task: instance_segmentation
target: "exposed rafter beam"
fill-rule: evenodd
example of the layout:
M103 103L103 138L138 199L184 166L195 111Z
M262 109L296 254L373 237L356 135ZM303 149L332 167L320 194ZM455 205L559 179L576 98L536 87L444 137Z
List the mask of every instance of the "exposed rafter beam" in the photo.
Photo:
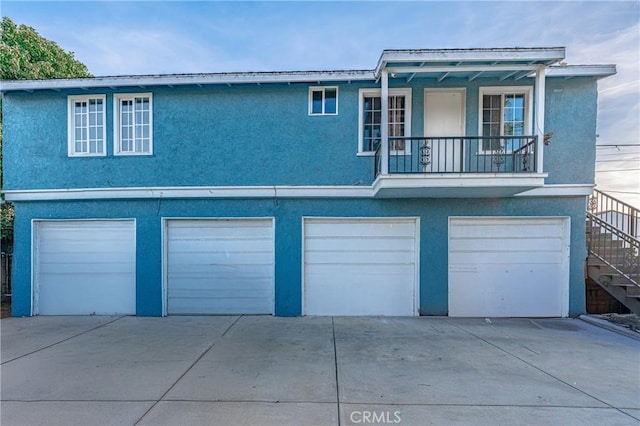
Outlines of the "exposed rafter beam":
M530 72L536 70L536 65L518 65L500 64L492 65L468 65L450 66L452 65L419 67L414 66L408 67L391 67L386 69L390 73L433 73L456 72L505 71L525 71Z
M440 82L444 80L450 73L449 72L445 72L445 73L437 78L437 81Z
M415 77L417 73L412 73L412 75L407 78L407 83L411 82L414 77ZM425 65L425 62L421 62L419 66L421 67Z

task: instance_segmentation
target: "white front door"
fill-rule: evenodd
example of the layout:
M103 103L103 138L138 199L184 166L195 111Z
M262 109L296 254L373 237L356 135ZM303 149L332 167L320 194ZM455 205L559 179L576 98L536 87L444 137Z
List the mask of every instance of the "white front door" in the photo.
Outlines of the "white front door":
M442 137L442 139L428 141L420 154L424 172L459 172L463 170L462 163L464 156L464 151L461 139L455 137L464 136L465 116L465 102L466 92L464 88L453 88L449 89L425 89L424 118L425 137Z

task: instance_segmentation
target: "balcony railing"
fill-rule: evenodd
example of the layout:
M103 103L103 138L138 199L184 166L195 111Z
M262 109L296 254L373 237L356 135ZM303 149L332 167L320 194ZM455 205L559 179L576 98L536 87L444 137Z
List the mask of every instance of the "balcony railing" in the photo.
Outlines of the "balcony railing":
M389 137L388 168L389 174L467 173L534 173L536 169L536 136L493 136L489 137L473 136L463 137ZM382 167L381 147L379 144L375 152L375 177L381 173Z

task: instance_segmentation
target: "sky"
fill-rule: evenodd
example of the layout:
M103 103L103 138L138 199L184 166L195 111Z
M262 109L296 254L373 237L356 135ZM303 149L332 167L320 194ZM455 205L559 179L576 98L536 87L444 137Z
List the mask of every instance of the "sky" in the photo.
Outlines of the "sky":
M0 13L19 23L33 27L43 36L58 43L64 49L71 52L97 76L114 75L215 72L373 69L383 49L513 47L566 47L566 63L571 64L616 64L618 74L599 81L596 187L640 208L640 1L538 1L534 2L512 1L489 2L477 1L418 1L406 2L374 1L331 2L323 1L286 2L152 1L1 1Z

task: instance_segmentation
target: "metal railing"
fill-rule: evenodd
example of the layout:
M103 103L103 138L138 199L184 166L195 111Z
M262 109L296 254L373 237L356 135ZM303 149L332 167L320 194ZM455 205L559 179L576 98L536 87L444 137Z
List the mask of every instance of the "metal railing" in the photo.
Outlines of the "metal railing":
M593 214L587 212L587 246L589 254L596 257L602 262L612 268L618 273L637 286L640 286L640 240L626 233L609 223Z
M616 228L633 237L638 238L640 225L640 210L599 190L594 189L593 193L589 200L588 211L592 214Z
M536 136L493 136L489 137L475 136L455 137L389 137L389 143L388 166L389 174L459 173L532 173L536 171ZM378 144L375 154L375 177L380 174L382 161L380 144Z

